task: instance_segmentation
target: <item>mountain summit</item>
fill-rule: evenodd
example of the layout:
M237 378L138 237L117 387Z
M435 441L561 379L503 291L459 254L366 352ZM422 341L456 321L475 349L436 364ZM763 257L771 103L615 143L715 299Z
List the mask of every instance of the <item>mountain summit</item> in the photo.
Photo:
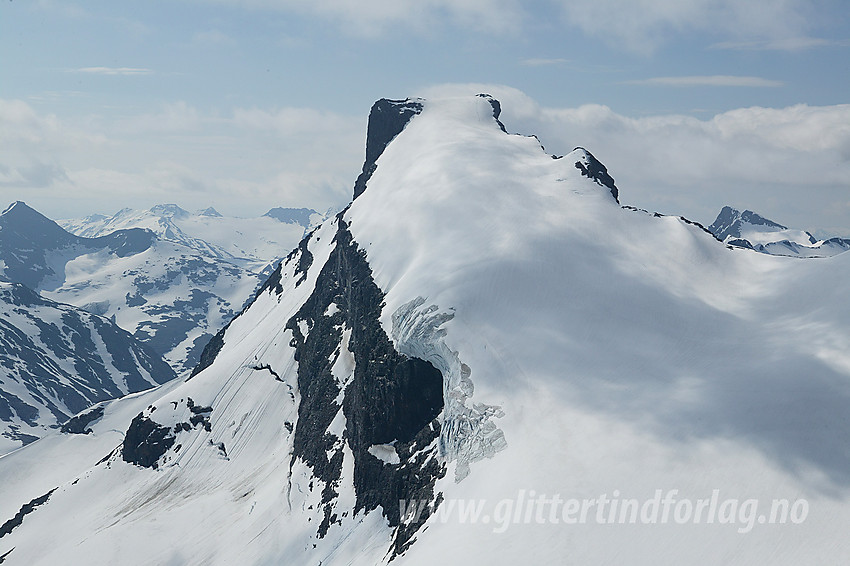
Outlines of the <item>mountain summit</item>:
M53 435L0 460L0 482L11 496L0 498L0 518L12 521L0 543L0 556L18 564L337 564L370 565L574 563L691 564L744 563L839 563L848 552L843 531L850 518L850 450L845 427L850 367L844 346L850 315L843 286L850 269L843 257L811 262L731 250L694 223L621 207L601 168L580 148L556 160L532 137L510 134L499 123L491 97L378 101L369 120L373 143L349 206L305 236L265 283L250 304L210 341L192 378L107 405L87 436ZM765 514L777 498L798 512L809 501L818 508L801 521L761 525L747 501L763 502ZM668 509L667 517L614 512L612 500ZM713 497L724 520L704 515ZM38 463L68 460L61 473Z

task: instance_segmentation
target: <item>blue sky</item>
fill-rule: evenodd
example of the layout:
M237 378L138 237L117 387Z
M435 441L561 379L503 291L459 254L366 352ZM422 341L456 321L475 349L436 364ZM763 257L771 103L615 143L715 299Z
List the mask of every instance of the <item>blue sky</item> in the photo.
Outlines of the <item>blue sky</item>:
M489 90L503 101L505 123L511 131L537 135L548 149L559 154L584 145L605 163L619 184L624 203L710 222L723 204L752 208L789 225L850 233L850 9L844 0L544 0L523 3L510 0L440 0L355 2L348 0L182 0L134 2L76 2L12 0L0 4L0 193L3 201L24 200L55 218L172 202L191 209L213 205L223 212L251 216L275 206L310 206L320 209L345 204L362 161L366 119L371 102L380 97L433 96Z

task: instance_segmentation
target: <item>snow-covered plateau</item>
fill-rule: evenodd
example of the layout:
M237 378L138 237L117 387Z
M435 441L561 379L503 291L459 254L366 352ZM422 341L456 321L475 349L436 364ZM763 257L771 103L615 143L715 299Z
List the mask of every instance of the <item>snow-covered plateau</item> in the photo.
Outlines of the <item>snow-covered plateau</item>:
M846 528L850 521L850 309L843 286L850 275L850 253L815 259L780 257L724 244L697 223L620 206L629 197L590 152L580 148L560 158L545 153L536 138L509 134L499 120L499 102L482 97L376 102L370 115L366 160L350 206L309 233L264 284L251 303L208 343L192 376L101 405L102 411L76 421L84 434L56 431L0 459L0 563L12 565L83 564L298 565L732 564L843 564L850 556ZM619 521L611 499L652 502L659 490L669 502L667 515ZM773 500L786 500L795 512L781 524L768 517ZM695 520L695 505L716 495L719 507ZM582 511L553 511L555 496L586 506ZM483 502L484 513L475 520L456 511L472 502ZM425 502L418 517L401 515L410 502ZM751 514L753 500L766 518Z

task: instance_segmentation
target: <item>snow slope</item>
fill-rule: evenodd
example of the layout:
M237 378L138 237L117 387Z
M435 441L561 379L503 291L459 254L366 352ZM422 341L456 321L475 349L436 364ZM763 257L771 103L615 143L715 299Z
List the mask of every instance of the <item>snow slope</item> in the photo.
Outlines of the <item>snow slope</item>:
M390 124L353 205L301 242L244 312L209 344L192 379L113 404L89 436L50 436L0 460L0 520L22 513L22 523L0 537L0 554L10 564L382 564L717 564L828 564L845 562L850 550L844 531L850 519L850 452L847 409L850 399L850 310L841 284L850 274L850 255L803 261L728 248L700 227L678 218L661 217L621 207L612 184L582 148L555 160L533 138L504 133L495 103L487 97L379 103ZM650 499L658 489L692 501L720 492L723 498L806 500L809 512L800 524L728 524L597 524L556 523L523 502L544 495L600 501L600 497ZM417 498L438 506L417 521L401 522L397 499ZM439 514L464 502L484 500L487 517L474 521ZM39 468L48 459L70 460L65 474ZM501 502L514 502L512 520L499 524Z

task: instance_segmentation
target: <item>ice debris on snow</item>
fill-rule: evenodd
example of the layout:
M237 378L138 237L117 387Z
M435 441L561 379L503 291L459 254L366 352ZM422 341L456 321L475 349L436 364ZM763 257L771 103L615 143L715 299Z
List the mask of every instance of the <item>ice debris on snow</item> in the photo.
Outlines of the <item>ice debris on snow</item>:
M444 341L446 330L440 327L453 318L454 313L442 312L436 304L421 308L426 302L423 297L417 297L398 308L392 315L392 334L398 351L406 355L428 361L442 373L444 381L444 407L440 440L440 454L448 461L456 461L455 481L460 482L469 475L471 463L491 457L508 446L505 436L492 419L504 416L501 407L482 403L466 404L475 394L469 366L461 362L458 352L451 350Z

